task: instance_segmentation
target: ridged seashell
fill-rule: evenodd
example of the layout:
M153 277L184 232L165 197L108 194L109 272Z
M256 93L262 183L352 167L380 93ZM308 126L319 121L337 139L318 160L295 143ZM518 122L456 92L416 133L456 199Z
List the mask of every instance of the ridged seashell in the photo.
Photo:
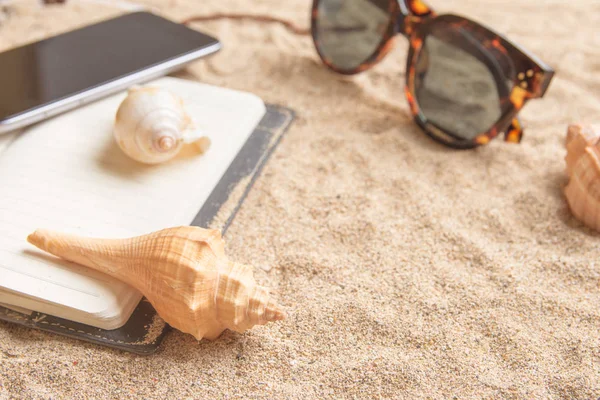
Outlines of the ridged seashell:
M600 150L599 135L594 133L591 127L583 127L579 125L572 125L568 127L567 142L567 154L565 159L570 180L565 189L565 194L570 208L575 217L591 228L600 231Z
M137 87L130 89L127 96L120 105L116 114L114 130L114 135L118 145L128 156L140 162L148 164L155 164L165 162L177 155L184 143L189 143L197 141L201 152L205 151L211 143L207 137L203 137L201 132L195 129L192 120L185 110L182 99L167 90L154 87Z
M215 339L227 328L237 332L243 332L255 325L285 319L285 314L270 296L267 289L257 285L253 277L253 268L229 261L224 253L224 243L218 231L186 226L166 229L146 235L127 239L97 239L85 238L43 230L37 230L26 238L30 243L54 255L105 273L125 282L139 290L151 303L162 318L173 327L195 336L198 340L202 338Z
M594 144L598 141L599 137L590 126L585 126L574 124L568 127L566 140L567 154L565 158L567 166L567 173L571 176L571 170L576 162L584 152L586 147Z

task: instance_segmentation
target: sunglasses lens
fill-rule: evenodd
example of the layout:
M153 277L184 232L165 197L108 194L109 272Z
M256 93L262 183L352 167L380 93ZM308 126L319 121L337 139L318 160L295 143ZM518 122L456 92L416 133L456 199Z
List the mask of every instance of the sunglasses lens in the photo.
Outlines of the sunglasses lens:
M321 0L318 5L314 28L315 42L321 55L335 67L339 69L348 71L353 70L370 58L374 54L381 43L390 23L389 0Z
M454 136L459 140L469 140L489 130L500 118L502 111L499 97L508 95L508 86L502 63L506 61L498 59L482 45L485 38L478 37L467 28L451 26L447 24L438 24L433 26L430 33L426 37L415 65L415 89L418 104L427 120Z

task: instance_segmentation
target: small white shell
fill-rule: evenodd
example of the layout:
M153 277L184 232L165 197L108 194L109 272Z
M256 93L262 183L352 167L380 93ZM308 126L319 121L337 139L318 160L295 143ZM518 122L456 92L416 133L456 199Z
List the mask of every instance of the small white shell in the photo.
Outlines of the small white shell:
M177 96L166 90L154 87L137 87L129 90L128 95L121 104L116 114L114 130L114 135L118 145L128 156L140 162L148 164L155 164L165 162L177 155L184 143L203 139L204 144L198 148L206 148L208 139L195 130L191 119L183 107L183 101Z

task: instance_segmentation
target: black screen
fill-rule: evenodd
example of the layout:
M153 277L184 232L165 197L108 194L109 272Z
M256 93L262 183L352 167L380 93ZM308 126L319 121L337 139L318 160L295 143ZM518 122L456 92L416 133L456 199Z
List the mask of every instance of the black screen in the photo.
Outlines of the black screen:
M93 25L44 40L0 53L0 121L6 118L81 92L152 66L217 43L215 39L185 27L149 13L137 12Z

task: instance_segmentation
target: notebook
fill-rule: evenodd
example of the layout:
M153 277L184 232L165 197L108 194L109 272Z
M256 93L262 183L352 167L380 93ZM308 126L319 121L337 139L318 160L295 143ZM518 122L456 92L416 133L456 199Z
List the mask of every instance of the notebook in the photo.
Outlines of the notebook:
M113 96L36 125L16 135L0 138L0 302L10 308L32 310L107 330L118 328L126 322L141 299L141 294L127 285L103 274L42 253L26 242L27 235L39 227L87 236L117 238L139 235L171 226L190 224L265 113L265 104L257 97L250 94L174 78L163 78L149 84L168 89L182 97L190 115L211 140L211 146L205 154L199 156L185 152L166 164L148 166L129 159L115 144L112 133L114 115L125 93Z
M293 110L279 105L266 105L267 111L214 189L204 204L199 205L199 210L191 225L220 230L224 236L268 160L282 139L295 117ZM149 302L143 298L133 312L131 316L123 326L117 329L107 330L99 328L16 306L0 305L0 320L69 337L144 355L152 354L157 350L170 328L157 314ZM0 141L7 137L1 136Z

